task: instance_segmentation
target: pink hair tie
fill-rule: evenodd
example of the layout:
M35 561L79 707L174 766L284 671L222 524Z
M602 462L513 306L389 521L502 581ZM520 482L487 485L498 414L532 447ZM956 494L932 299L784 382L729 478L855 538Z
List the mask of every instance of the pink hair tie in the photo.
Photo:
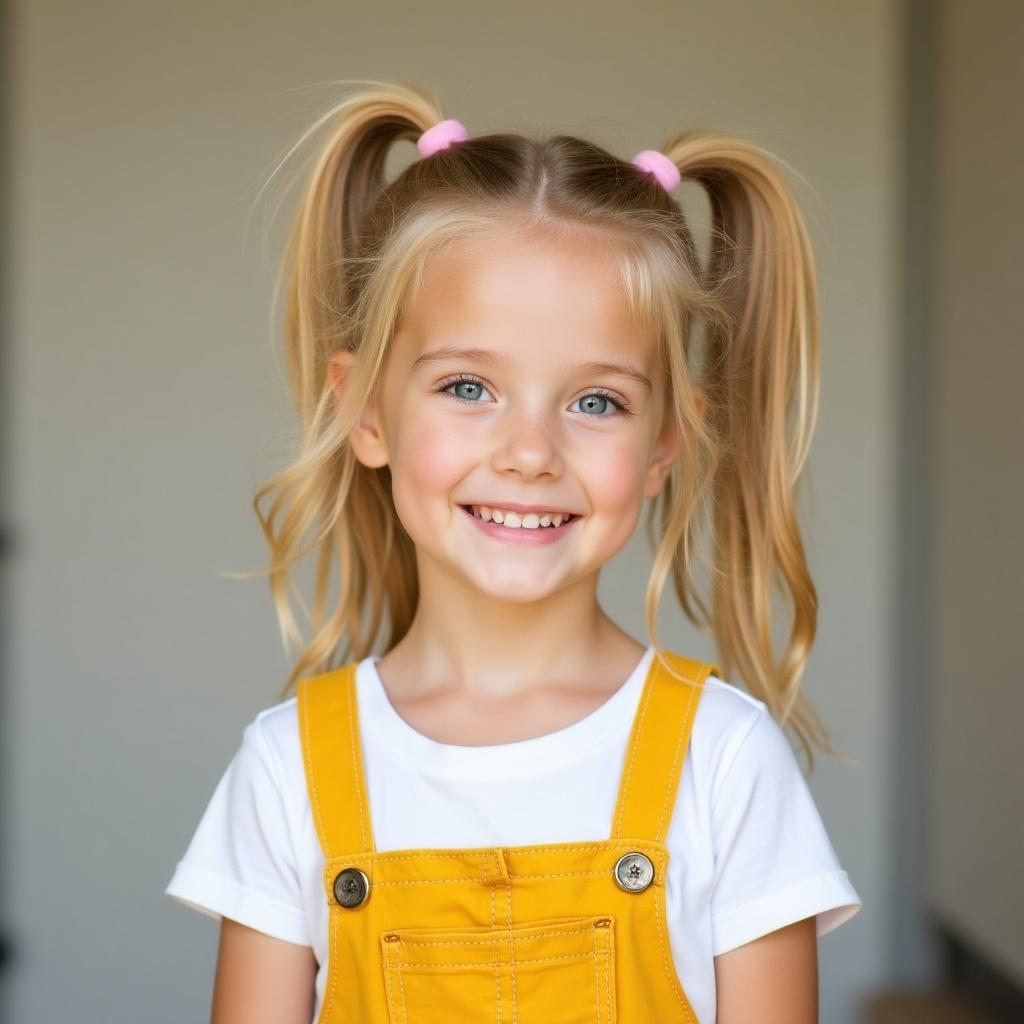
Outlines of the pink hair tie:
M439 122L422 133L417 142L417 147L422 157L427 157L454 144L465 140L469 138L467 130L458 120L448 119Z
M647 149L640 152L633 158L632 163L644 171L653 175L666 191L670 192L679 185L681 178L680 171L673 161L659 151Z

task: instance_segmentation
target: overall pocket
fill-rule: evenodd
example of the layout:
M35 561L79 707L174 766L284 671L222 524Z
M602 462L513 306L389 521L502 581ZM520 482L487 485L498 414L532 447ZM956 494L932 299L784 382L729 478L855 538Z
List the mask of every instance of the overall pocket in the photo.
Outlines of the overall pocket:
M390 1024L545 1024L616 1024L614 917L605 915L554 918L504 926L400 928L387 930L380 935Z

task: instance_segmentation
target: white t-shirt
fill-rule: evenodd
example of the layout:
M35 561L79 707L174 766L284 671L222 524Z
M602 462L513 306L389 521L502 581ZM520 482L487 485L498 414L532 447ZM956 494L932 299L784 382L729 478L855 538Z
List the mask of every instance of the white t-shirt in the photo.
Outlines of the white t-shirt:
M670 946L678 974L699 1022L711 1024L716 1015L714 956L814 914L819 938L858 912L862 901L839 863L790 744L763 702L712 675L699 702L666 841L670 853L665 883ZM357 701L371 816L377 851L407 848L537 844L608 839L632 721L654 652L651 645L621 688L589 715L557 731L522 741L490 746L460 746L436 742L413 729L390 704L371 655L359 662L356 675ZM327 904L322 880L323 859L309 805L297 719L296 696L260 712L244 730L241 746L228 764L165 893L217 919L222 915L284 940L312 947L318 964L314 1021L322 1003L327 971Z

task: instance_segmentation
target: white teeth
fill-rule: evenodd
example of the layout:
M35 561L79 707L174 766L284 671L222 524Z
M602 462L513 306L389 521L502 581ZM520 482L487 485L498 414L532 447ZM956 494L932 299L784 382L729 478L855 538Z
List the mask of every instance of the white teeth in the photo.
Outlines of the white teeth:
M535 529L543 527L559 527L563 522L569 519L568 515L561 513L529 513L521 515L512 511L505 511L484 506L470 506L472 513L485 521L492 521L508 528L516 528Z

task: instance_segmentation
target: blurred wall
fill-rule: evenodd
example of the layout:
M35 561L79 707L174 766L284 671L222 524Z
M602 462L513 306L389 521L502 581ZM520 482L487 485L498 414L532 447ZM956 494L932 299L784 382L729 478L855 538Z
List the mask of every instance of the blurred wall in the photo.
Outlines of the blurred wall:
M927 902L939 921L1024 992L1024 888L1019 877L1024 860L1024 759L1020 755L1024 708L1024 673L1017 643L1024 613L1020 582L1024 579L1024 332L1020 284L1024 222L1021 181L1024 164L1024 4L994 1L945 0L937 41L940 68L934 178L938 221L932 263L936 287L932 340L933 356L926 371L934 389L928 554L933 570L929 687Z
M821 595L820 634L805 683L839 750L861 763L855 769L822 757L810 781L839 855L866 904L860 915L821 942L822 1021L851 1024L859 995L886 972L892 795L890 696L894 689L893 551L901 152L901 12L892 0L823 5L809 0L514 5L443 4L71 3L64 0L14 0L11 346L7 385L13 429L14 540L4 777L10 818L3 920L17 947L3 994L11 1021L170 1022L207 1019L217 937L216 925L161 893L248 719L275 700L287 667L264 583L221 580L214 571L260 567L265 552L249 504L252 491L289 452L294 430L269 318L271 277L286 218L256 192L285 146L339 94L331 79L404 77L436 87L449 112L477 132L502 129L584 132L626 157L686 125L737 131L792 163L819 260L824 338L822 413L802 503L808 551ZM639 582L645 575L645 547L638 541L601 581L607 608L638 638L644 637ZM701 657L712 653L676 613L665 612L662 638Z

